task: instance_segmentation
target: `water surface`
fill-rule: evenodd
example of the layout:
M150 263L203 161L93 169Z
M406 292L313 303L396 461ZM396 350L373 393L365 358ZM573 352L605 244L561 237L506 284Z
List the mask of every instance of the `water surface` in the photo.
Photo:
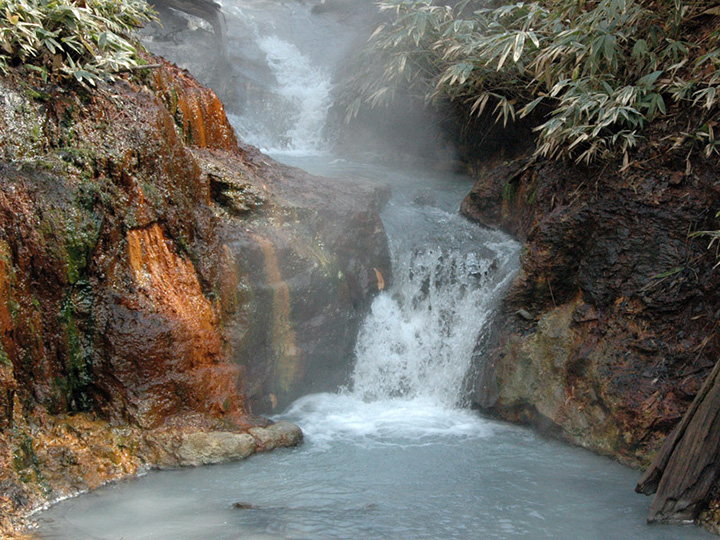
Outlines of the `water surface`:
M650 499L632 493L639 473L588 452L546 440L524 429L486 420L468 411L445 409L422 399L365 403L350 395L323 394L304 397L284 416L304 426L307 442L299 448L255 456L239 463L167 472L153 472L144 477L108 487L60 504L41 516L41 537L51 539L219 540L282 539L306 540L357 539L600 540L671 540L713 538L696 527L647 526L643 523Z

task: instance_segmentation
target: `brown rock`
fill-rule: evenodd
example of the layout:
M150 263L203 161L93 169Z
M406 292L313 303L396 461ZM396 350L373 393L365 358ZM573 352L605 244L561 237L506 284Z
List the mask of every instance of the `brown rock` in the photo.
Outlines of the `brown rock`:
M713 329L719 299L720 274L713 270L716 261L705 240L688 238L688 231L719 229L720 193L712 164L696 160L692 181L675 182L686 161L669 152L663 162L654 158L652 167L620 173L620 164L611 164L597 171L555 162L519 160L485 172L463 203L463 210L470 218L505 229L525 241L520 270L505 305L506 317L497 334L496 346L478 384L477 404L503 417L534 423L572 442L615 457L634 466L646 465L691 403L693 396L720 355L720 336ZM515 316L519 308L538 315L538 323ZM564 335L560 344L553 336Z
M263 428L252 428L247 431L256 439L257 451L268 451L280 447L290 447L299 445L303 439L303 435L302 431L298 426L286 421L279 421Z

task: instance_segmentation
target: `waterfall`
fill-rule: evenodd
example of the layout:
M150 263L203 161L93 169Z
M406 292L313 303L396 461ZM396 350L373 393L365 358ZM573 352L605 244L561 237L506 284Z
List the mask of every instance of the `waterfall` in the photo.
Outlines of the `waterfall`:
M275 35L259 39L258 44L266 55L268 63L277 81L275 92L277 98L275 106L280 108L287 123L283 133L275 133L274 145L268 150L276 152L292 151L302 154L317 153L324 147L323 130L331 100L330 94L332 87L330 75L311 63L309 59L294 45L283 40Z
M462 252L436 247L406 251L397 257L394 267L394 287L389 291L381 294L373 304L371 313L362 327L356 348L357 363L353 375L353 392L366 400L426 397L440 405L450 407L462 404L466 379L470 372L475 345L486 327L500 292L506 284L510 252L501 250L498 243L498 251L481 258L475 251Z
M328 56L327 38L334 43L350 42L345 25L319 18L298 3L286 6L288 26L275 23L249 7L235 3L236 14L251 30L252 40L270 75L263 90L248 95L247 112L233 122L246 140L292 164L328 176L353 177L358 173L388 182L394 195L383 217L391 245L393 264L392 286L378 295L361 329L355 349L355 358L337 360L356 363L346 395L364 403L392 401L397 409L400 400L422 400L430 406L452 409L465 404L477 344L488 327L494 308L517 267L518 245L499 232L484 230L457 215L459 202L469 187L467 178L408 170L398 174L379 167L354 164L319 156L328 150L323 133L332 98L332 73L336 71L340 56ZM337 170L328 170L328 162L343 162ZM321 170L312 170L321 161Z
M267 67L274 80L268 88L248 96L245 113L238 115L228 115L231 121L244 140L260 148L267 153L280 154L313 155L322 153L326 146L323 134L328 110L332 104L331 93L333 87L331 75L321 67L316 65L295 45L273 34L265 37L257 36L254 42L263 55Z
M356 32L337 22L325 20L313 14L310 4L292 3L271 6L238 0L230 2L227 7L231 54L235 54L248 73L241 91L240 113L228 116L243 140L270 154L295 155L319 155L328 149L324 133L328 111L332 104L333 74L346 51L349 32ZM340 44L329 47L327 43Z
M300 424L314 447L323 450L342 440L370 447L400 439L404 445L424 444L428 437L483 438L491 434L493 428L469 410L463 409L476 362L476 345L488 330L494 313L518 266L519 244L502 233L481 228L457 215L457 192L443 192L449 185L436 185L436 206L418 205L416 185L425 181L421 174L409 174L390 178L395 182L393 198L383 215L391 246L393 273L391 286L377 296L361 329L355 349L355 364L350 387L335 394L315 394L297 400L287 412L287 417Z

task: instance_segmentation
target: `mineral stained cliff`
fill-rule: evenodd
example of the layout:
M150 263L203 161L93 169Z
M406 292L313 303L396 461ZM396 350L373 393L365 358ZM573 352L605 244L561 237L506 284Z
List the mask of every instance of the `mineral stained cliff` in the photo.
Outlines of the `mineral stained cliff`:
M534 424L563 438L636 467L645 467L681 420L720 356L720 338L717 331L720 301L720 277L715 256L706 239L692 232L719 229L720 187L712 165L694 157L690 163L667 145L646 145L640 149L633 165L623 171L618 163L593 170L567 164L522 158L486 170L463 204L463 212L472 219L507 230L524 241L521 269L506 301L504 317L487 368L478 384L476 399L480 407L505 418ZM709 490L690 513L692 518L711 502Z
M389 276L386 240L378 214L383 194L375 187L339 185L275 163L252 148L239 145L216 96L177 68L162 62L94 90L33 85L31 77L18 74L0 79L0 531L6 535L22 524L22 516L44 502L95 487L146 468L215 462L298 442L303 435L292 425L274 424L252 414L286 404L311 377L316 390L331 388L343 375L362 313L377 290L377 272Z

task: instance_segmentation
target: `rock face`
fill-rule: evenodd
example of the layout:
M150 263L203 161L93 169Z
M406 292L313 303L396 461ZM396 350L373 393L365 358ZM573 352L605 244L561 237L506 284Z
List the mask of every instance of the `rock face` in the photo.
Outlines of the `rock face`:
M691 404L720 354L720 340L717 333L720 275L713 267L717 262L705 239L689 236L694 231L720 229L716 215L720 208L720 187L711 166L696 158L689 173L684 157L667 148L648 147L640 149L635 166L622 173L617 163L598 170L520 159L485 171L462 207L466 215L485 224L502 227L525 241L521 270L506 302L504 319L475 398L480 406L500 416L539 425L565 439L636 466L646 465Z
M384 229L378 218L380 194L376 188L343 184L309 176L301 171L278 166L268 167L260 155L249 152L247 158L257 168L256 173L274 186L276 198L271 201L264 186L234 185L226 193L242 193L256 202L262 199L262 208L241 220L226 221L220 233L227 258L233 262L222 296L238 307L225 328L239 360L244 357L248 383L247 394L257 411L282 408L304 393L331 390L346 381L347 370L351 369L355 337L373 294L380 289L376 271L389 277L390 265ZM211 181L226 186L226 178L248 177L238 161L221 166L210 159Z
M145 468L214 462L299 442L299 431L252 416L252 404L281 405L296 395L307 374L326 374L319 386L326 390L345 373L360 315L377 289L376 269L387 275L389 261L379 213L380 193L373 187L341 186L277 164L250 148L239 145L216 96L175 67L163 62L159 68L136 72L92 92L77 88L38 87L20 73L0 79L0 502L2 531L9 534L24 513L49 500L94 487Z

